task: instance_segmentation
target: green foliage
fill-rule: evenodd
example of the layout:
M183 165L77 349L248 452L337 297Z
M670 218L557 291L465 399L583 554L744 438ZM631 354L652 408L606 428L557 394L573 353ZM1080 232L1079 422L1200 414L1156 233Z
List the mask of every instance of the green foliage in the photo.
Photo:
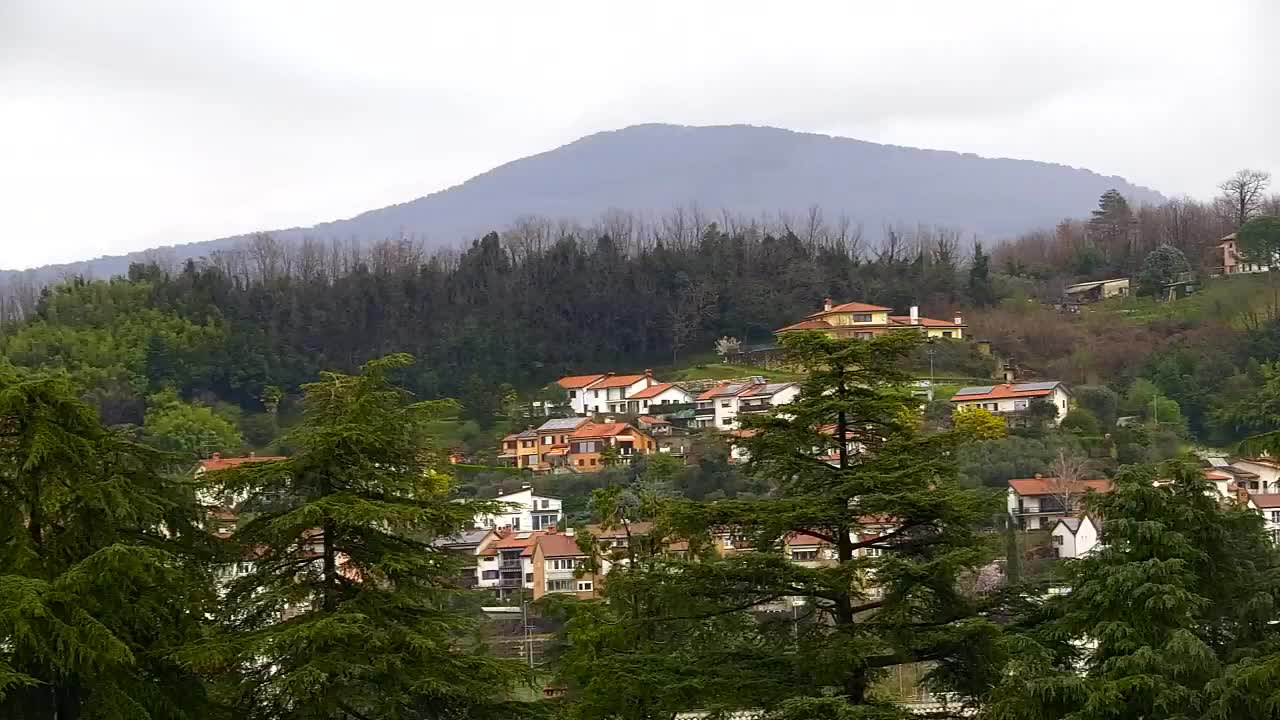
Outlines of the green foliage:
M171 660L171 652L201 636L201 619L211 607L209 579L195 562L203 533L195 525L195 508L189 490L161 475L164 459L152 450L134 444L104 427L66 379L23 374L0 365L0 426L6 439L0 443L0 646L0 716L7 718L99 718L115 720L188 720L205 716L206 705L201 681Z
M1062 430L1089 437L1097 436L1100 431L1100 424L1092 412L1083 407L1076 407L1069 411L1060 424Z
M226 634L189 651L186 659L200 668L225 672L226 702L245 718L437 717L463 713L469 717L516 712L506 700L522 676L518 665L487 656L474 636L477 620L454 585L458 560L423 539L450 535L467 526L477 512L497 512L494 502L451 502L444 463L422 433L428 421L454 410L450 401L412 402L388 377L410 365L411 357L395 355L365 364L358 377L329 372L304 388L304 416L287 440L298 449L288 460L250 465L209 474L214 489L223 496L246 497L244 509L256 512L234 535L241 552L254 558L254 571L230 583L222 616Z
M1159 466L1132 466L1117 475L1115 492L1089 497L1090 510L1104 519L1097 551L1066 566L1071 592L1044 602L1039 620L1011 638L1012 661L984 716L995 720L1045 720L1075 718L1145 718L1258 717L1246 711L1263 707L1266 685L1245 685L1267 677L1279 637L1274 622L1280 563L1256 513L1233 504L1220 504L1194 462L1176 461Z
M203 404L183 402L173 390L169 389L148 398L148 406L144 419L143 429L149 443L162 450L177 452L193 457L207 457L213 452L226 453L239 449L245 442L233 422L220 415L211 407Z
M1158 295L1166 285L1176 281L1181 274L1190 271L1190 266L1184 254L1180 250L1164 243L1148 254L1144 260L1141 270L1138 276L1139 292L1146 295Z
M1280 216L1261 216L1249 220L1237 231L1237 247L1241 256L1246 262L1274 269L1280 266Z
M1051 433L1039 438L1030 438L1015 435L992 441L966 444L957 449L956 456L961 478L970 486L983 486L1004 489L1009 479L1033 477L1036 473L1049 474L1049 467L1060 451L1073 455L1080 454L1080 440L1074 436L1064 433Z
M990 273L990 257L984 252L980 242L975 242L972 259L969 271L968 284L969 296L977 307L992 305L995 299L995 293Z
M975 440L993 440L1001 438L1008 434L1006 421L987 410L975 407L962 407L956 409L952 415L952 424L955 431L962 435Z

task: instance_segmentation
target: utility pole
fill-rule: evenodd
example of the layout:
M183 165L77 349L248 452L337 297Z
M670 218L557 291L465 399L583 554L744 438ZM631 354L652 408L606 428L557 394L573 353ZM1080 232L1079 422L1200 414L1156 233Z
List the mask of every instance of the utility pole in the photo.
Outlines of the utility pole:
M927 342L926 351L929 361L929 381L928 399L931 403L934 399L935 376L934 378L934 358L936 349L931 338Z
M524 637L524 642L528 665L531 670L534 666L532 654L531 635L528 614L528 608L529 604L527 600L521 602L522 612L522 622Z

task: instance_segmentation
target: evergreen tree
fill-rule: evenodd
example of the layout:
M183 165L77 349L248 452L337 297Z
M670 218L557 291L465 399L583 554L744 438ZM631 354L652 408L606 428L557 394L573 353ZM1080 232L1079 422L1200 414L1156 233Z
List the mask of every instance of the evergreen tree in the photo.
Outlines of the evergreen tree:
M698 708L762 708L784 714L823 712L828 694L861 713L896 715L899 711L875 690L875 683L893 668L928 669L929 681L975 695L991 681L987 656L998 630L984 615L984 599L961 591L959 580L988 560L988 549L975 530L996 510L986 494L960 488L951 456L957 435L920 435L917 404L898 365L919 339L903 334L859 342L803 333L782 338L790 362L807 371L800 397L783 411L751 419L742 442L750 454L750 472L773 483L768 500L666 501L658 522L659 547L678 539L689 544L689 557L658 553L655 561L613 567L606 584L610 607L623 595L628 610L577 626L578 637L592 636L595 661L619 668L619 674L602 674L581 690L579 700L599 717L614 713L645 719ZM785 539L803 534L829 545L829 556L807 567L785 557ZM637 679L664 690L637 714L627 715L626 692Z
M995 293L990 276L990 257L984 252L980 242L975 242L972 261L969 271L968 289L970 298L974 304L980 307L988 306L994 303Z
M1179 250L1167 244L1162 244L1146 256L1138 277L1140 294L1155 296L1159 295L1165 285L1176 281L1179 275L1190 271L1190 266L1184 254Z
M1278 632L1275 623L1280 563L1256 513L1229 500L1224 502L1205 480L1195 462L1175 461L1159 466L1129 466L1118 475L1113 493L1091 495L1086 504L1104 521L1097 551L1066 566L1070 593L1047 601L1041 621L1010 645L1017 648L1003 684L992 695L985 715L992 720L1046 720L1086 718L1129 720L1216 717L1226 718L1271 717L1238 710L1264 707L1269 686L1253 684L1260 679L1272 678Z
M197 543L206 536L196 526L195 505L188 490L160 474L166 459L103 428L97 417L65 379L21 375L0 364L0 717L16 720L140 719L188 720L205 716L204 690L198 678L169 659L178 646L198 638L211 587L194 562Z
M356 377L326 372L320 381L304 386L304 418L286 440L299 450L289 459L214 473L212 480L221 494L245 498L244 507L258 511L236 531L235 539L254 562L254 570L231 584L226 599L226 637L192 650L188 659L203 667L228 670L229 703L244 718L377 718L412 719L454 717L513 712L505 700L521 676L519 665L487 656L474 637L477 622L457 588L458 562L429 541L467 527L477 512L497 512L494 503L450 501L448 478L439 473L447 464L425 443L424 423L454 408L450 401L409 402L407 393L392 384L387 375L412 363L408 356L395 355L367 363Z

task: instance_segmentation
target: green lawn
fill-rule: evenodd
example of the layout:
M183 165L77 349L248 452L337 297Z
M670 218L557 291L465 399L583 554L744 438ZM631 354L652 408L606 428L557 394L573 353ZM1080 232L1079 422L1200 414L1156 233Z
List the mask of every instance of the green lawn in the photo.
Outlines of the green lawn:
M1225 319L1233 326L1243 328L1253 319L1266 316L1276 302L1267 274L1211 278L1205 281L1199 291L1187 297L1171 302L1159 302L1149 297L1114 298L1090 307L1085 313L1115 316L1137 323L1148 323L1166 320L1181 320L1198 324L1212 317Z

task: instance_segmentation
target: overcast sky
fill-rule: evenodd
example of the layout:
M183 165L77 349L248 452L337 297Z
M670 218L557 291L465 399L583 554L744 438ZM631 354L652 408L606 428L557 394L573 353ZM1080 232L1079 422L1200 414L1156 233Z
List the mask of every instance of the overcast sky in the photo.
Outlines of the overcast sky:
M830 2L421 2L306 2L130 0L0 0L0 268L19 268L334 219L428 194L514 158L553 148L589 133L644 122L771 125L898 144L1058 162L1122 176L1165 193L1208 197L1222 178L1241 166L1280 172L1280 61L1278 0L1154 0Z

